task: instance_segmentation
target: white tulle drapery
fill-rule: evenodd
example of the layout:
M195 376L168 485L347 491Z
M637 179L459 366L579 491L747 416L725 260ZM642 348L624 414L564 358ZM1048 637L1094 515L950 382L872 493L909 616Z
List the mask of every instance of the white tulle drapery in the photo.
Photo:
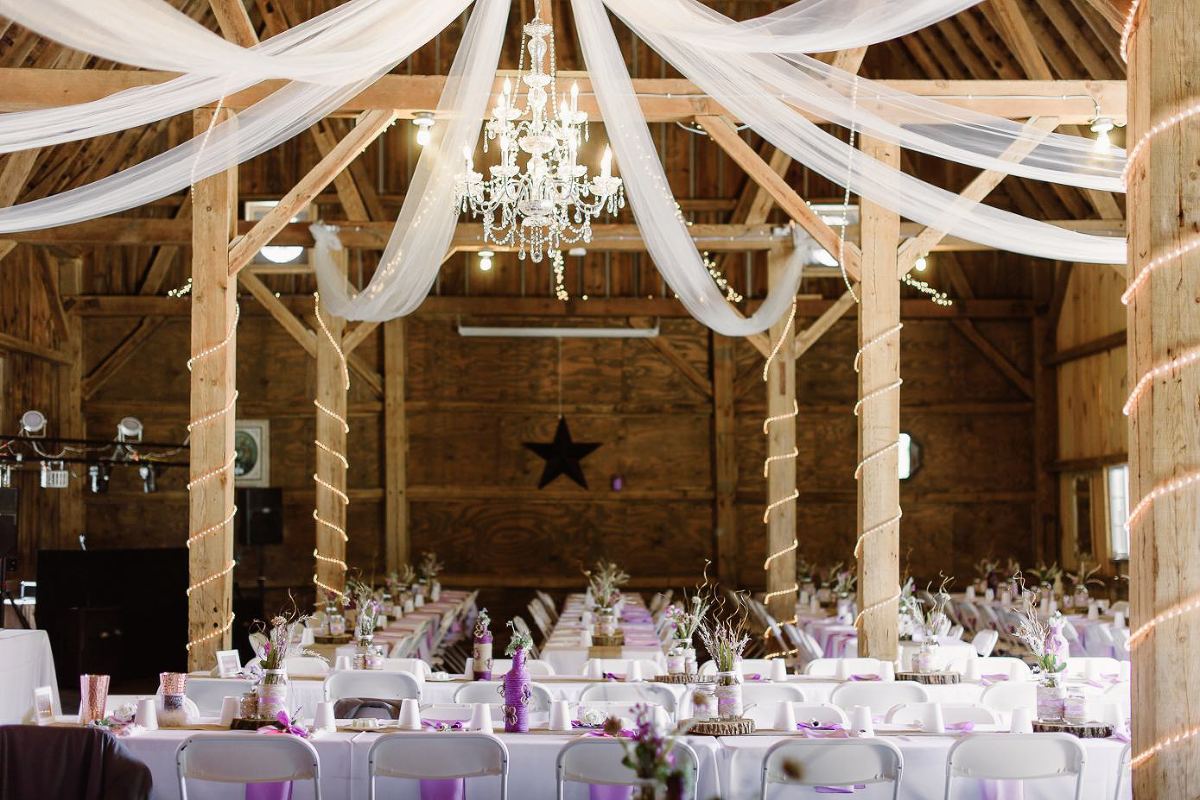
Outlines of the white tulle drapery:
M873 160L806 119L797 109L819 95L836 122L863 124L872 133L910 145L916 138L925 140L917 149L936 150L935 141L895 122L868 124L872 116L856 115L853 96L835 104L836 91L822 93L815 78L804 79L800 73L786 76L787 64L776 56L731 50L710 51L695 42L674 39L671 22L657 16L662 11L685 15L691 0L663 0L651 5L634 0L604 0L632 29L683 74L767 140L821 175L914 221L978 243L1035 256L1084 262L1123 263L1126 248L1122 238L1082 234L981 204L966 202L956 195ZM600 0L573 0L581 43L588 60L589 75L597 94L628 79L625 64L591 55L598 52L598 38L611 36L611 26L594 8ZM1031 146L1047 134L1032 128L1018 136L995 137L997 119L986 137L976 138L972 124L948 123L938 136L945 142L957 136L977 155L983 141L992 141L986 149L1023 144ZM1123 166L1123 154L1103 161L1099 174L1088 164L1062 171L1080 179L1068 182L1089 185L1088 175L1105 188L1120 188L1107 173ZM994 152L986 165L1007 172L1022 172L1017 161L1006 162ZM1069 143L1056 152L1065 160L1072 148ZM583 22L578 18L581 7L592 9ZM961 155L956 160L976 163L980 159ZM1039 157L1042 167L1037 177L1047 178L1044 160ZM917 129L927 133L933 126L921 123ZM784 78L791 78L786 91L780 91ZM747 46L748 51L764 45L760 41ZM910 108L922 105L909 96ZM590 29L603 24L603 33ZM639 177L626 174L627 183Z
M432 141L423 148L393 232L370 283L360 292L353 294L339 272L318 261L316 268L322 302L331 313L353 320L384 320L411 313L426 298L452 239L459 214L453 195L456 176L464 170L463 151L475 152L500 56L509 10L509 0L477 0L449 73L436 112L439 123L432 129Z
M291 82L238 114L234 119L216 125L183 144L101 180L44 198L0 209L0 233L70 224L142 205L155 199L180 190L205 177L216 174L269 149L307 129L361 91L430 39L466 8L471 0L445 0L434 14L422 0L389 0L399 13L388 25L393 37L388 54L369 66L373 69L365 78L341 86ZM178 80L195 83L207 80L208 91L220 91L220 79L199 79L189 76ZM6 116L0 118L0 131L3 127Z
M341 84L354 84L382 71L434 36L465 10L471 0L449 0L431 7L415 0L353 0L243 51L263 56L267 67L237 72L218 77L191 73L163 83L133 88L88 103L0 114L0 153L50 145L106 134L155 121L217 102L220 98L276 76L269 58L286 52L295 59L322 59L345 49L347 34L354 35L355 51L349 77ZM308 81L328 85L329 81ZM233 46L224 41L222 49ZM125 0L102 0L107 3Z
M0 0L0 14L71 48L133 66L242 81L250 76L255 81L275 78L338 86L365 78L376 70L370 65L394 60L396 30L393 17L409 4L395 0L353 0L306 22L304 36L292 36L290 48L244 48L227 40L161 0ZM444 10L436 7L456 4L439 2L417 4L423 12L442 19Z

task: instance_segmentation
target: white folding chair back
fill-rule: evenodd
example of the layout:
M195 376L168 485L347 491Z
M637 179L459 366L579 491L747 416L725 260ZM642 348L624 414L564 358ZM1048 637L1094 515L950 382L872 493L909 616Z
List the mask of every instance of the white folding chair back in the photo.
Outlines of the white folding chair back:
M977 658L980 675L1007 675L1010 681L1031 681L1033 676L1030 667L1020 659L1008 656L991 656Z
M805 665L823 657L823 652L817 642L810 634L791 623L784 623L782 627L785 635L789 640L790 647L796 650L796 659L799 664Z
M997 712L1008 713L1017 708L1023 707L1029 709L1032 714L1036 709L1036 684L1032 682L1004 682L995 684L984 689L980 702L984 707Z
M179 747L176 754L177 773L181 800L187 800L187 779L216 782L248 784L312 780L315 799L321 799L319 758L316 749L308 741L292 736L248 736L243 733L201 733L188 737Z
M324 659L311 656L292 656L284 659L284 668L291 677L324 677L330 673L330 666Z
M996 631L984 629L976 632L972 640L972 644L978 656L986 658L991 655L999 639L999 635Z
M579 699L580 705L585 705L590 701L618 701L632 705L639 703L659 706L665 709L673 721L676 716L676 696L669 688L663 685L651 683L592 683L583 689Z
M848 675L858 674L875 675L880 675L882 671L881 662L878 658L819 658L809 662L806 666L804 674L812 676L834 678L838 673L839 664L843 664Z
M1065 676L1069 678L1080 678L1085 676L1090 668L1099 676L1119 674L1121 669L1120 662L1110 657L1074 657L1068 659Z
M502 682L498 681L476 681L465 683L456 690L454 697L455 703L476 703L503 704ZM553 701L551 692L543 685L531 682L530 686L531 696L529 710L533 712L549 713Z
M937 702L928 703L906 703L895 706L887 712L886 722L899 725L919 725L927 730L931 728ZM994 725L998 721L994 712L980 705L967 703L957 704L945 704L940 704L944 723L949 724L973 723Z
M536 598L528 602L527 607L534 622L543 638L548 636L550 627L549 620L539 600Z
M844 710L839 707L829 703L793 703L793 709L798 723L821 724L819 725L838 724L848 728L849 722L848 716Z
M249 679L231 678L212 678L196 676L189 676L185 686L185 696L193 701L201 713L207 716L220 713L224 696L239 696L254 689L255 682Z
M556 674L552 665L547 660L529 658L525 661L528 674L535 676L552 676ZM491 672L494 679L499 679L508 673L512 667L512 659L506 658L494 659ZM469 677L473 668L473 658L467 658L465 671Z
M593 674L593 669L602 674L606 673L623 676L627 675L629 668L630 660L638 661L644 679L650 679L663 672L663 667L654 660L646 659L606 659L588 659L585 663L585 674Z
M625 753L623 742L610 738L581 738L567 743L558 753L556 764L556 800L563 800L565 784L569 782L605 785L620 785L637 786L643 784L633 771L622 763ZM696 797L696 782L699 769L699 761L694 749L681 741L675 744L674 751L677 765L686 765L689 773L689 784L685 789L685 796L691 798Z
M893 800L898 797L903 774L903 756L896 745L880 739L793 739L779 742L769 749L763 762L761 782L762 796L766 798L770 784L783 784L805 786L846 786L891 783Z
M326 701L335 701L346 698L361 698L395 700L400 699L420 699L421 687L416 677L405 672L370 671L355 670L335 672L324 680L324 697Z
M743 676L752 675L757 675L764 679L769 678L771 672L773 659L760 658L742 659L739 663L739 670ZM708 660L702 664L699 670L699 674L704 675L716 674L718 670L714 661Z
M394 659L401 659L410 658L417 649L420 637L413 635L403 637L395 642L388 656Z
M774 725L780 703L804 703L805 699L803 691L799 688L792 685L761 683L745 683L743 687L744 716L754 720L758 728L770 728Z
M928 691L923 685L909 681L896 681L892 682L849 682L840 684L831 692L830 702L846 711L860 705L870 707L872 714L878 716L885 714L892 707L901 703L924 703L930 700Z
M422 659L416 658L388 658L384 660L384 671L398 671L410 673L422 683L432 674L432 668L427 662Z
M1114 800L1128 800L1132 799L1131 786L1131 744L1126 744L1118 761L1116 787L1114 793Z
M419 734L409 733L396 733L383 735L374 742L368 753L368 800L376 800L376 779L380 777L419 780L468 779L495 776L500 780L500 800L507 799L509 760L507 748L499 739L489 733L473 732L450 736L440 733Z
M1021 734L1001 733L971 734L960 739L951 747L947 758L945 800L952 799L953 778L1005 780L1041 779L1075 776L1074 799L1079 800L1082 796L1082 773L1085 762L1085 752L1077 739L1069 734L1053 733Z
M473 703L434 703L427 705L420 705L420 712L422 721L439 722L466 722L470 720L473 712ZM498 703L488 703L492 709L492 723L503 722L502 706Z
M1110 606L1109 613L1112 614L1121 613L1128 617L1130 612L1130 603L1126 600L1122 600L1114 603Z

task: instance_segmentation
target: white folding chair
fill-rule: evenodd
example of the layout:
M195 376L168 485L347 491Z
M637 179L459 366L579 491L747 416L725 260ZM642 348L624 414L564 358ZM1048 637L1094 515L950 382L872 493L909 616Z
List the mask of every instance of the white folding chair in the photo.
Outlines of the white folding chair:
M393 644L389 657L395 659L402 659L411 658L418 648L420 637L413 635L402 637Z
M1127 778L1127 773L1131 773L1131 744L1126 744L1122 751L1118 761L1116 787L1114 793L1114 800L1127 800L1133 796L1127 793L1123 795L1123 790L1127 785L1131 785L1131 774Z
M639 786L644 783L633 771L622 763L625 753L624 744L616 739L598 738L583 738L568 742L558 753L556 764L556 800L563 800L566 782L606 785ZM695 797L699 760L694 750L683 741L675 743L674 750L677 765L686 765L688 773L688 784L685 788L685 797Z
M930 700L929 693L925 686L912 681L895 681L891 682L850 682L841 684L834 689L829 701L847 711L857 706L868 706L874 716L882 715L895 705L903 703L924 703Z
M910 703L899 704L890 709L886 716L886 722L901 725L919 724L927 729L931 726L936 705L941 705L943 721L947 724L959 724L968 722L993 725L997 723L996 715L990 710L980 705L967 703L941 704L932 702L920 704Z
M632 704L641 703L660 706L665 709L672 719L675 719L677 707L676 696L667 686L653 683L592 683L585 687L578 698L581 705L591 701L617 701Z
M793 703L793 710L798 722L824 725L839 724L846 728L849 724L848 715L840 707L827 703Z
M740 673L744 676L751 675L757 675L764 679L769 678L771 672L773 659L759 658L751 658L738 661ZM708 660L699 667L699 674L704 675L716 674L718 670L714 661Z
M774 723L779 704L787 702L804 704L805 698L803 691L798 687L793 685L762 683L747 683L742 686L743 692L744 716L753 719L758 728L770 728Z
M185 696L193 701L201 713L207 716L220 713L225 696L239 696L252 690L255 684L253 680L236 678L212 678L196 676L188 676L185 687Z
M535 598L527 603L527 608L543 639L549 635L550 629L550 625L549 620L540 601Z
M499 778L501 800L506 800L508 787L509 757L506 746L494 735L479 733L460 733L450 736L439 733L418 734L408 733L394 733L381 736L371 746L368 756L368 799L376 799L376 779L380 777L413 780L438 780L467 779L495 776Z
M201 733L190 736L179 747L176 754L177 773L181 800L187 800L187 780L247 784L270 783L311 780L315 800L321 799L319 758L316 749L308 741L292 736L256 736L243 733Z
M947 760L944 800L951 800L953 778L1005 780L1033 780L1075 776L1074 799L1079 800L1082 796L1082 774L1085 761L1085 752L1078 740L1069 734L1053 733L1021 734L1001 733L971 734L958 740L950 749Z
M1126 600L1122 600L1113 603L1109 610L1110 614L1122 613L1128 618L1130 611L1130 603Z
M346 698L361 698L395 700L400 699L421 699L421 686L417 679L411 674L403 672L368 671L357 670L335 672L325 679L323 687L325 701L335 701Z
M903 757L897 745L879 739L797 739L781 741L768 750L762 766L761 786L763 799L767 798L770 784L785 784L793 786L848 786L891 783L893 800L898 798L903 775Z
M876 658L818 658L811 661L806 665L804 674L812 676L834 678L838 675L839 665L844 665L846 675L859 674L882 675L881 661Z
M432 674L432 668L424 659L414 658L385 658L383 665L384 671L397 671L410 673L422 683Z
M585 663L585 675L609 673L623 676L628 674L630 661L634 660L638 661L642 673L643 679L651 679L663 671L661 665L651 659L605 659L588 659Z
M1070 678L1084 678L1087 674L1090 667L1097 676L1120 674L1121 669L1120 662L1110 657L1077 657L1068 659L1064 676Z
M985 658L991 656L999 639L999 635L996 631L990 630L980 630L973 635L972 644L978 656Z
M796 650L795 659L797 664L805 665L823 657L823 652L817 642L810 634L791 623L784 623L782 627L785 635L789 641L790 648Z
M1036 709L1036 684L1032 682L1004 682L995 684L984 689L980 701L983 706L993 711L1005 713L1011 712L1017 708L1028 708L1032 714Z
M311 656L292 656L284 659L284 668L291 677L324 677L330 673L329 664L322 658Z
M476 703L503 704L503 684L499 681L476 681L462 684L456 691L454 695L454 703ZM531 695L529 710L535 712L549 713L553 702L553 697L550 691L543 685L530 682Z
M1021 659L1009 656L990 656L978 658L976 662L979 668L979 675L1007 675L1009 681L1032 681L1032 672L1028 665Z

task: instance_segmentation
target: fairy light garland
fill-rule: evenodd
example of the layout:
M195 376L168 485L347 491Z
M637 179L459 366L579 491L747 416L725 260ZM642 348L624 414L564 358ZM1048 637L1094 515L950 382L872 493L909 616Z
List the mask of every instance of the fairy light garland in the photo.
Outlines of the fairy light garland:
M762 371L762 379L765 384L768 380L770 368L777 358L784 343L792 336L796 314L796 299L793 298L788 317L783 329L768 355ZM799 495L798 489L794 487L792 492L786 496L769 503L765 508L762 519L764 524L769 524L771 515L774 510L798 499ZM763 434L768 436L773 425L798 417L798 404L794 397L792 412L766 417L763 424ZM772 464L789 460L794 461L799 455L798 448L794 446L790 453L765 457L763 467L763 478L769 478ZM767 572L774 561L798 549L798 541L794 538L791 544L769 554L763 564L763 571ZM792 587L769 592L764 595L763 602L767 603L774 598L799 592L799 586L796 582Z
M1195 346L1154 366L1139 378L1124 405L1122 411L1133 420L1139 409L1140 400L1156 380L1200 362L1200 346ZM1125 528L1132 535L1134 528L1157 501L1200 483L1200 470L1194 470L1156 485L1139 500L1127 517ZM1157 270L1182 258L1200 248L1200 236L1194 236L1148 261L1132 280L1120 299L1127 307ZM1200 103L1196 103L1153 124L1129 152L1125 169L1126 183L1138 159L1149 152L1149 144L1171 129L1200 116ZM1200 594L1195 594L1172 605L1138 626L1130 635L1129 646L1131 653L1140 646L1163 624L1200 610ZM1163 751L1200 737L1200 725L1195 725L1159 739L1131 757L1131 768L1136 770ZM1123 26L1120 50L1123 59L1127 60L1128 43L1135 27L1141 0L1133 0Z
M237 506L233 505L231 513L225 519L191 535L186 541L186 547L190 549L193 544L198 541L221 530L227 525L232 522L237 513Z
M194 591L212 583L231 573L236 565L236 561L231 559L224 568L204 578L191 584L186 591L186 595L190 597Z
M1119 52L1123 61L1128 62L1128 45L1136 24L1136 17L1141 4L1141 0L1132 0L1130 7L1125 17L1121 32L1119 47Z
M863 359L867 351L885 344L894 337L898 337L903 328L903 323L897 323L863 342L856 352L853 362L854 372L861 373ZM869 537L887 530L898 524L902 517L902 510L898 507L895 514L883 521L862 531L855 542L854 554L856 559L861 559L864 543ZM866 466L898 450L901 444L898 436L896 440L861 458L854 471L855 481L861 480ZM867 402L899 389L904 382L900 377L890 383L865 394L855 404L853 412L856 417ZM898 586L896 592L885 599L860 609L853 623L856 628L868 614L884 610L900 600L901 592Z
M319 292L314 294L315 315L321 331L337 356L339 369L343 379L343 387L347 392L350 387L347 359L340 343L329 329L322 316ZM345 453L320 439L319 434L313 439L319 455L323 453L335 460L345 470L349 470L349 462ZM350 498L346 492L320 476L318 471L311 475L317 486L324 489L338 499L345 508L350 504ZM318 544L312 553L319 567L321 563L332 565L344 574L349 570L345 560L334 555L322 553ZM314 399L313 404L319 412L340 425L343 434L349 434L349 426L346 417ZM337 533L344 545L348 540L348 533L343 526L322 517L318 508L314 508L312 516L316 523ZM347 594L319 580L318 574L314 572L313 581L317 589L345 598Z
M857 73L853 76L851 98L851 121L848 137L847 176L844 184L843 207L844 211L839 228L839 238L837 259L840 273L847 290L856 303L860 301L855 291L846 268L844 259L846 231L848 221L851 191L850 187L853 175L853 156L857 131L854 119L857 104L859 87L859 77Z

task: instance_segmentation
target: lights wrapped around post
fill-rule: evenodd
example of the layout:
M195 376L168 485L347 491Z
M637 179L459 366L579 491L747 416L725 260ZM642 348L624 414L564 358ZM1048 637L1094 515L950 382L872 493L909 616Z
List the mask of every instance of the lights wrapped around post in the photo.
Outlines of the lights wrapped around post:
M313 581L318 590L345 598L344 581L348 566L344 558L344 547L349 537L344 525L345 515L344 509L349 505L349 497L343 489L349 465L348 458L342 450L349 427L346 417L317 398L313 402L318 413L315 439L317 471L312 475L316 486L316 506L312 514L317 526L317 545L313 552L316 565ZM327 345L336 358L340 379L338 386L344 397L350 386L348 368L344 351L323 317L319 293L314 293L315 316L324 341L319 346ZM323 500L331 497L343 508L337 519L322 513ZM327 575L325 580L320 579L323 572ZM327 441L337 437L340 441ZM337 537L331 542L330 535Z

